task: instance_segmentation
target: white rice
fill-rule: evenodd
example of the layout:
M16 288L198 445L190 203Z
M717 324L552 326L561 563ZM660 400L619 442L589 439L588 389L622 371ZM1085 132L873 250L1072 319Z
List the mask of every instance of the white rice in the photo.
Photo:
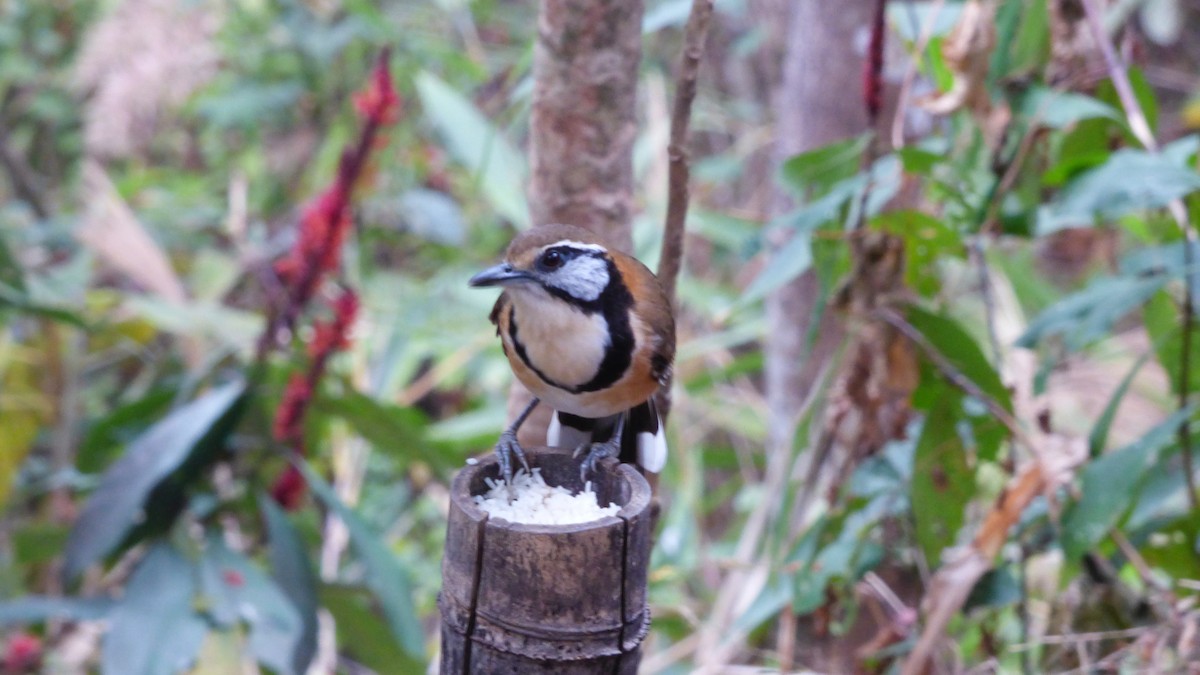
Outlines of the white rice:
M530 524L564 525L591 522L619 512L620 506L616 504L601 507L589 481L581 493L575 494L560 486L549 486L542 477L539 468L534 468L532 475L521 470L514 475L512 492L513 500L509 503L510 493L507 483L503 480L485 479L489 488L485 494L472 497L477 505L491 516L517 523Z

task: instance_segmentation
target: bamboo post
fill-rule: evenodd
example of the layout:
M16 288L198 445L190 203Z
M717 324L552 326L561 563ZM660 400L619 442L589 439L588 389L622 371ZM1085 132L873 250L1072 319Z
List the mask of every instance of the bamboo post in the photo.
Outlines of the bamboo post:
M486 491L485 479L499 476L494 456L461 470L452 483L448 529L443 562L443 588L438 600L442 618L441 675L477 673L565 673L571 675L636 673L641 656L641 644L649 628L650 618L646 601L647 573L651 544L651 495L649 485L634 467L606 461L593 482L601 504L621 504L620 513L593 522L561 526L519 524L486 515L471 498ZM544 447L526 450L531 466L539 468L547 483L580 490L579 464L566 453Z

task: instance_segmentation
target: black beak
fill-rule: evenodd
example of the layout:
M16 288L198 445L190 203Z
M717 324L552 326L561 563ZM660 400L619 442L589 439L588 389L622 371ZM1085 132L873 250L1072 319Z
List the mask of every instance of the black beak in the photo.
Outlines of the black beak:
M472 287L483 287L508 285L533 279L532 275L528 272L516 269L510 263L503 263L487 269L471 277L467 284Z

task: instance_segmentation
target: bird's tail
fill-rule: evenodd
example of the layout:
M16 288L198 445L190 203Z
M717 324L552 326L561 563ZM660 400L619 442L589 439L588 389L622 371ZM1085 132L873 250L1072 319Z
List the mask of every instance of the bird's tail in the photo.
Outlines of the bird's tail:
M626 420L621 441L620 462L637 464L646 472L659 473L665 467L667 452L665 429L654 402L650 399L624 413ZM547 444L551 446L572 449L594 442L605 441L610 437L620 415L597 419L587 418L556 411L552 419L547 435Z

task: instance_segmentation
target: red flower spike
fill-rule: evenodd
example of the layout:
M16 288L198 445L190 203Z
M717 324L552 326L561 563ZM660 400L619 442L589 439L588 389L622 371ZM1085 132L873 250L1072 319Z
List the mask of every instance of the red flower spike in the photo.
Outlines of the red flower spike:
M359 115L369 122L380 125L392 124L399 119L401 101L392 81L387 62L388 56L386 51L380 58L372 74L368 87L354 96L354 104Z
M278 442L299 445L303 435L302 431L304 414L312 396L312 387L309 379L300 373L295 373L289 381L276 414L273 431L274 437Z
M245 582L244 576L239 571L232 569L225 569L222 573L222 578L225 584L232 587L237 588L244 586Z
M342 294L334 301L333 306L335 315L332 321L325 323L318 323L314 325L315 331L314 337L309 346L309 355L316 361L325 361L333 352L345 349L349 343L349 333L357 314L359 303L356 293L349 289L345 289Z
M298 509L307 491L307 485L303 476L294 466L288 466L282 474L277 478L270 491L272 498L283 508L288 511L294 511Z

